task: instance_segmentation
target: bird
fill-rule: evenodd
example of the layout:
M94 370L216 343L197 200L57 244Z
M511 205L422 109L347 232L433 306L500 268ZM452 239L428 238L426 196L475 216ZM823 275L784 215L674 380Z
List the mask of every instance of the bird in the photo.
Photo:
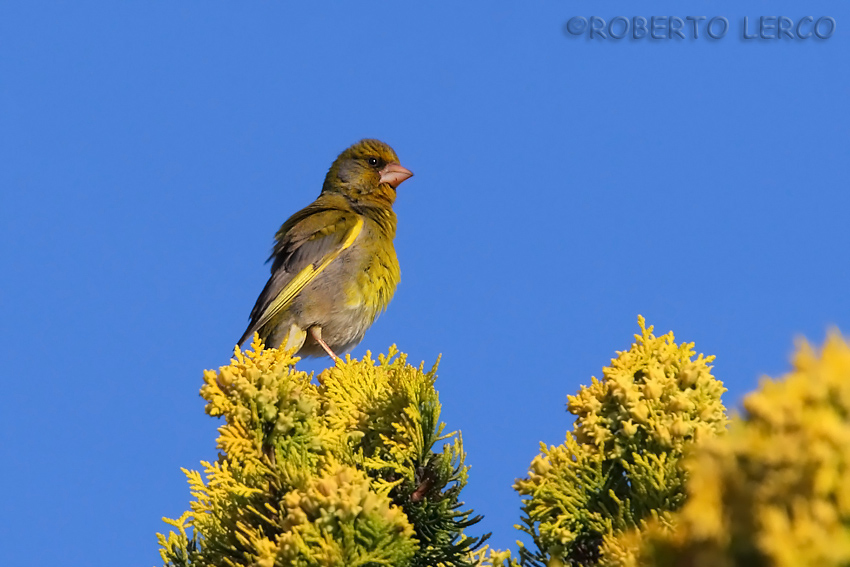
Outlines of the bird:
M330 356L334 361L361 342L367 330L388 305L400 280L400 269L393 242L396 233L397 217L392 208L398 186L414 174L400 164L396 152L387 144L375 139L363 139L341 152L327 172L320 194L314 202L292 215L278 230L270 257L271 275L250 313L250 322L238 343L240 347L257 332L266 347L295 350L295 355L301 357Z

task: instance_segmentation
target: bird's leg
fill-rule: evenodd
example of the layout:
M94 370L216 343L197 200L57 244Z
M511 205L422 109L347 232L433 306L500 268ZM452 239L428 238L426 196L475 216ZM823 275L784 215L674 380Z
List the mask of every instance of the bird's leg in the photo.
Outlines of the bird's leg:
M340 361L339 357L338 357L321 337L321 327L317 326L313 326L309 328L309 332L312 337L328 354L335 362Z

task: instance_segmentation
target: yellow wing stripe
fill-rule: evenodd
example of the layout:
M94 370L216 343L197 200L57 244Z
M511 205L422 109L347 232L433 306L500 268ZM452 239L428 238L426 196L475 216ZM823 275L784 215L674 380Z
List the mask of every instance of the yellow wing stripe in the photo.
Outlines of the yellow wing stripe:
M327 254L318 266L308 265L295 275L266 309L257 324L257 329L269 322L274 316L291 303L292 300L332 262L345 250L351 246L361 232L364 224L363 218L358 216L354 225L347 234L345 239L339 248Z

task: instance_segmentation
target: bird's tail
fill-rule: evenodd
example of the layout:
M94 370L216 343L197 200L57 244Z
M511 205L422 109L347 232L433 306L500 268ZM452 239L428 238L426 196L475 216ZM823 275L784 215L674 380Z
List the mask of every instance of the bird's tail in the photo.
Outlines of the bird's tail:
M245 331L241 337L236 344L241 348L248 339L254 335L257 330L252 322Z

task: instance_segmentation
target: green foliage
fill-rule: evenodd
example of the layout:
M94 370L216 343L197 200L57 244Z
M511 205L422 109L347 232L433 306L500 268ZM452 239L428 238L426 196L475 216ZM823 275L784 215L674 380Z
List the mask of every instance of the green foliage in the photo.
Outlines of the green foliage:
M375 363L368 354L362 361L348 359L321 373L315 386L310 375L295 369L296 358L276 349L264 349L255 341L252 351L237 351L230 365L205 373L202 391L208 415L224 417L218 441L220 453L217 463L202 463L205 472L186 471L194 500L189 511L176 520L165 520L177 530L158 537L165 566L295 566L299 567L362 566L474 566L473 551L484 539L464 536L464 530L480 520L461 508L460 493L468 478L459 434L443 434L444 425L439 420L440 406L434 385L436 366L428 372L411 366L393 349Z
M557 447L541 445L541 454L533 460L527 478L517 480L515 488L523 498L523 530L532 537L536 550L520 547L520 559L523 565L594 565L605 562L606 543L611 537L638 527L651 518L666 523L668 514L683 505L687 473L679 464L686 450L701 439L715 436L724 431L727 420L720 398L725 388L710 374L712 357L695 356L692 343L676 345L672 333L656 338L639 317L641 330L630 350L621 352L603 372L602 381L593 377L591 385L568 397L568 410L577 416L573 431L567 433L565 443Z

